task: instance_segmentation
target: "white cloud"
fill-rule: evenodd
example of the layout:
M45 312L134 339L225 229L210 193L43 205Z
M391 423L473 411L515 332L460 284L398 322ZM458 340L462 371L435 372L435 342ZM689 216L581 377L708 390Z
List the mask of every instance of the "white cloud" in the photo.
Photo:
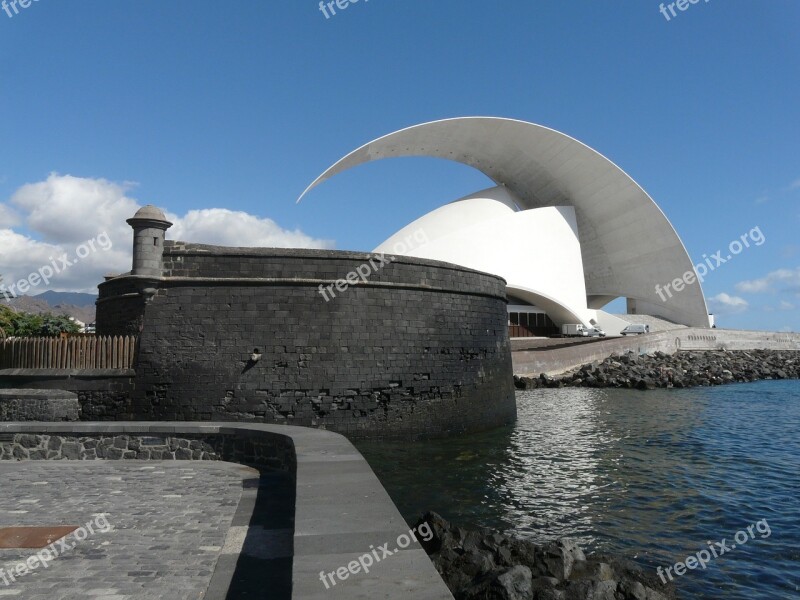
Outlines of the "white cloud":
M4 204L0 203L0 228L9 228L18 225L20 222L20 218L12 208Z
M142 205L128 195L134 184L128 183L119 184L102 179L83 178L66 175L51 174L45 181L25 185L18 189L7 203L0 202L0 274L7 287L59 259L65 253L73 260L80 245L105 233L113 246L107 250L99 248L54 277L49 286L41 285L27 292L33 296L49 289L96 292L96 287L104 274L125 272L131 269L132 230L126 222ZM285 230L270 219L225 209L190 210L185 216L169 215L174 224L167 234L168 239L182 239L186 241L220 245L331 248L334 242L315 239L298 230ZM18 230L24 224L25 232Z
M189 211L183 218L170 214L169 218L175 224L168 232L169 238L201 243L228 246L307 248L333 248L333 242L328 240L317 240L298 230L291 231L283 229L270 219L256 217L247 213L225 209L215 208Z
M726 293L721 293L708 299L711 312L716 315L725 315L738 314L747 310L750 307L747 301L739 297L731 296Z
M40 235L45 242L77 244L96 235L100 232L113 230L120 233L129 228L125 222L139 207L138 203L125 195L131 186L124 186L102 179L79 178L68 175L51 174L45 181L22 186L11 196L11 203L25 215L25 224L29 230Z
M738 292L745 293L758 293L788 290L800 290L800 268L794 269L781 269L771 272L764 277L759 279L744 281L737 283L735 287Z

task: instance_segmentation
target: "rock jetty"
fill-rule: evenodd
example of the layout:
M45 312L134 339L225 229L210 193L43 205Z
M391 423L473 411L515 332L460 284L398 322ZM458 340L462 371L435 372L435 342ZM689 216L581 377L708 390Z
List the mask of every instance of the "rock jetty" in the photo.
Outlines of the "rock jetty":
M434 534L429 541L420 541L454 596L456 600L669 600L676 598L674 587L663 585L654 572L650 575L634 564L619 558L605 555L586 555L572 540L564 539L538 545L487 530L469 530L452 525L435 512L423 515L417 525L427 522Z
M682 388L721 385L731 383L800 378L800 351L755 350L751 351L721 351L683 352L672 354L658 352L641 356L631 352L621 355L613 355L598 363L588 364L562 375L552 377L542 374L537 378L515 377L515 387L520 390L543 388L576 387L619 388L646 390L661 388Z

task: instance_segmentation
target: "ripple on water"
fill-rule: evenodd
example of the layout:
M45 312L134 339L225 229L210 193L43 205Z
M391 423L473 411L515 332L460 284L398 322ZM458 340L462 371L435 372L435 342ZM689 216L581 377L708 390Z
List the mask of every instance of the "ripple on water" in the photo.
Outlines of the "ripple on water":
M754 529L756 538L711 563L706 571L692 571L677 581L685 598L744 599L800 598L800 435L800 382L790 381L679 390L630 391L575 388L521 392L518 396L519 417L515 426L453 439L408 444L376 443L359 444L407 520L412 521L421 513L432 508L459 524L496 528L539 542L559 536L572 536L585 546L635 556L649 567L670 565L707 547L707 541L731 540L736 532L765 518L771 532L767 538Z

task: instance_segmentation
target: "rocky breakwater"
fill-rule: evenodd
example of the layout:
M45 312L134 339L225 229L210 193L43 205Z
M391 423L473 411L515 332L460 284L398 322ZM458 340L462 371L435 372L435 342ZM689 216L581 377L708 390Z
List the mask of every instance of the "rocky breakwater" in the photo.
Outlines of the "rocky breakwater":
M566 387L624 388L644 390L659 388L682 388L764 380L795 379L800 378L800 351L781 351L757 350L753 351L723 351L681 352L674 354L657 353L639 356L631 352L623 355L613 355L598 363L588 364L562 375L553 377L542 374L537 378L515 377L515 385L518 390Z
M572 541L564 539L541 545L535 544L487 530L469 530L452 525L436 513L431 512L421 517L416 529L424 522L428 523L433 534L429 541L420 541L454 596L456 600L668 600L676 598L674 588L663 585L653 572L652 577L634 564L619 558L605 555L587 555Z

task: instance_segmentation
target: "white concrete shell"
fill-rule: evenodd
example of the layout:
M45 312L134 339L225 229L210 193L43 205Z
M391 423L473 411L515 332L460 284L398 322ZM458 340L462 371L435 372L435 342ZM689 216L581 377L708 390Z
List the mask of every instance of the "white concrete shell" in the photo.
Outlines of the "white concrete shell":
M544 310L555 323L588 323L596 311L587 311L581 252L573 207L549 207L520 211L515 205L515 198L500 185L447 204L423 216L399 231L376 248L375 252L440 260L499 275L506 279L509 292Z
M598 308L606 300L622 296L634 300L650 314L691 326L709 327L708 311L701 287L697 282L663 302L656 292L656 285L664 285L693 271L693 265L683 244L663 212L636 182L606 157L567 135L545 127L523 121L486 117L467 117L432 122L407 128L370 142L341 159L312 183L300 199L316 186L344 170L369 162L391 157L420 156L444 158L474 167L511 192L523 209L571 206L575 209L584 272L586 299L583 305Z

